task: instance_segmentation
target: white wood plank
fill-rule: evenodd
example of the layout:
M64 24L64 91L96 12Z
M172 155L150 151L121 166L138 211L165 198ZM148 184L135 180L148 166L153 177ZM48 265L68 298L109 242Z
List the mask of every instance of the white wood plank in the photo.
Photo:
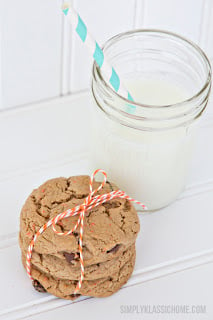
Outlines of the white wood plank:
M2 90L2 55L1 57L2 53L2 50L1 45L2 47L2 42L1 35L2 37L1 32L1 28L0 31L0 111L1 111L3 107L3 103Z
M150 28L156 28L163 29L175 32L180 34L196 42L198 41L200 33L200 27L202 14L202 10L203 0L165 0L157 1L159 0L145 0L145 4L144 8L145 12L145 17L143 27Z
M0 1L0 27L2 35L1 39L2 71L3 107L7 108L57 96L60 94L61 62L61 22L62 18L61 7L61 0L44 0L31 1L23 0L17 1L13 0L11 1Z
M88 95L82 95L79 97L70 97L39 104L35 106L19 109L14 112L10 111L0 114L0 152L1 156L0 161L0 180L8 176L12 176L16 173L21 173L37 168L41 165L64 161L73 157L86 150L88 143L88 137L87 130L90 117L90 109L88 105Z
M162 263L165 261L174 260L187 255L205 250L213 250L213 235L210 226L213 220L212 215L212 209L211 200L213 196L213 191L208 191L210 192L200 194L193 197L185 198L176 202L164 209L149 215L141 217L141 230L138 241L138 262L140 267L144 268Z
M211 0L211 7L209 8L210 12L209 26L207 31L208 33L208 38L206 46L207 46L206 49L207 53L210 57L213 62L213 36L212 38L213 30L213 3Z
M188 186L199 184L213 180L213 168L211 164L213 160L213 154L212 150L210 146L210 141L213 137L213 129L212 124L213 117L209 117L205 119L207 120L212 118L210 126L207 125L208 121L205 121L201 122L202 126L198 131L196 143L195 150L191 164L190 168L188 169L190 170L188 180Z
M109 38L118 33L126 31L133 28L134 22L134 12L135 0L110 0L106 1L92 0L89 1L89 5L85 5L85 0L78 0L73 3L82 18L97 41L102 45ZM87 50L73 29L72 37L71 70L71 92L75 92L83 90L90 87L91 70L93 58L89 56Z
M200 42L201 47L202 47L211 59L213 58L213 40L212 36L213 32L213 4L212 0L207 0L203 1L203 8L201 25Z
M134 28L137 29L142 27L144 23L144 19L145 17L144 13L146 12L144 12L145 6L144 8L145 4L145 0L135 0L135 19Z

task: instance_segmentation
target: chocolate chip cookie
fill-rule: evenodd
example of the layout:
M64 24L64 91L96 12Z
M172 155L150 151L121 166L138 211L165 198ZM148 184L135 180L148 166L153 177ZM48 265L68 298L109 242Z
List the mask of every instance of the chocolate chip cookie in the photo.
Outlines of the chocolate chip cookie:
M116 246L118 254L135 242L139 228L139 220L136 212L130 201L123 199L117 198L90 210L85 218L84 227L84 231L83 250L85 266L98 262L105 261L116 255L111 251ZM51 179L30 194L22 210L20 221L20 232L22 240L23 249L27 249L33 236L39 229L43 225L50 219L62 212L77 205L82 204L89 191L89 176L78 176L67 179L63 178ZM79 227L73 235L65 236L60 236L53 232L50 226L39 238L35 245L34 250L40 254L49 254L54 255L60 258L64 258L64 253L78 253ZM77 222L79 216L73 216L59 222L57 229L62 232L70 230ZM106 184L99 194L103 194L118 189L114 184ZM94 182L94 188L98 187L100 183Z
M96 280L84 280L81 288L76 297L73 293L78 281L59 279L60 278L55 278L46 273L41 272L32 265L32 276L34 279L33 284L36 290L40 292L48 292L56 296L64 299L68 299L72 300L82 295L84 296L101 297L106 297L111 295L116 292L127 282L131 275L133 271L135 262L135 250L131 257L124 265L124 266L114 273L109 276L100 278ZM25 260L24 258L23 264L25 264Z
M109 295L111 289L116 291L129 277L133 269L135 256L135 241L140 228L138 216L132 204L126 199L115 198L86 212L84 223L83 248L85 275L84 284L80 293L95 296L102 296ZM34 246L31 264L32 262L33 278L38 282L34 282L35 286L42 291L42 287L49 292L61 297L68 299L74 290L80 275L79 226L72 235L62 236L56 234L50 226L44 233L39 236ZM22 209L20 219L20 228L19 241L22 253L23 264L25 264L27 249L35 233L48 221L60 213L72 208L83 203L89 192L90 176L78 176L67 178L58 178L49 180L33 191L27 199ZM71 230L75 225L78 219L78 215L61 220L56 227L57 231L64 232ZM107 182L105 185L97 194L104 194L118 189L113 183ZM96 189L101 183L94 181L93 189ZM65 289L70 284L69 295ZM49 288L45 284L44 277L48 282ZM122 276L122 281L119 276L122 269ZM93 287L92 281L98 285ZM108 285L110 289L104 293ZM128 271L124 277L124 270ZM64 289L60 291L59 287ZM112 278L115 280L108 280Z
M74 280L78 280L80 277L80 267L73 266L72 262L74 258L74 255L70 255L64 259L60 259L54 256L48 255L41 255L34 251L31 262L34 267L43 273L49 274L55 278ZM113 274L123 267L133 254L135 251L135 245L133 244L127 249L120 254L120 255L113 259L98 263L90 265L85 267L85 271L84 280L92 280L110 276L112 274ZM26 260L26 254L22 253L23 257L22 256L23 261Z

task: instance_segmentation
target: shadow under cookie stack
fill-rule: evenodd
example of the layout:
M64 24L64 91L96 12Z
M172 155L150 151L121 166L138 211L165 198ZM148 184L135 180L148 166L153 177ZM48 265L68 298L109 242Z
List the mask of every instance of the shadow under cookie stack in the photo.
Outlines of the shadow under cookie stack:
M44 233L39 236L35 244L32 255L31 264L31 274L33 279L33 285L36 290L40 292L48 292L58 297L71 300L81 295L85 296L104 297L111 295L117 291L127 282L133 271L135 262L135 241L140 228L138 216L132 204L127 199L116 198L100 205L92 209L87 212L84 221L83 246L84 267L85 271L83 283L78 293L74 294L75 289L80 277L81 272L79 246L79 226L71 235L61 236L54 233L51 227L46 229ZM28 247L36 232L48 221L60 213L83 203L89 192L89 188L90 176L77 176L68 178L57 178L48 181L33 191L26 201L21 211L19 241L22 254L22 263L26 269L26 258ZM61 220L56 226L57 231L64 232L71 230L78 221L78 215ZM97 194L105 194L118 189L114 184L107 182ZM101 184L100 183L95 181L93 185L95 189Z

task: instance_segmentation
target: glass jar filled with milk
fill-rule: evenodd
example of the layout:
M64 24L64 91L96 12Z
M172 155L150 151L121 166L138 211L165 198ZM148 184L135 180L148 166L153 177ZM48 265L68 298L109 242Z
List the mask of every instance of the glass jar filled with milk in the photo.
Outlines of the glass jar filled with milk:
M96 64L93 67L92 90L94 101L94 109L92 130L91 161L91 169L103 168L107 173L109 180L113 181L130 196L146 204L150 211L164 207L176 199L185 186L188 171L196 135L197 121L201 116L207 104L211 87L211 68L207 57L199 47L187 40L177 35L167 32L156 30L138 30L118 35L108 41L104 46L104 51L134 99L134 103L117 94L107 83Z

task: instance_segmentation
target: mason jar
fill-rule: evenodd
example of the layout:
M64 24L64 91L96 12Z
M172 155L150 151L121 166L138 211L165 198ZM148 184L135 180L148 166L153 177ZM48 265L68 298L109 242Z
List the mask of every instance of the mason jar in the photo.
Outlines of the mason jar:
M144 203L150 211L159 209L174 201L184 189L196 139L198 121L206 108L211 88L211 69L209 61L204 52L195 44L178 35L169 32L157 30L136 30L120 34L107 41L103 48L105 54L123 81L133 97L134 103L121 96L110 87L96 63L93 64L92 83L92 94L94 102L93 113L90 165L92 170L99 168L103 169L107 172L109 180L113 181L130 196Z

